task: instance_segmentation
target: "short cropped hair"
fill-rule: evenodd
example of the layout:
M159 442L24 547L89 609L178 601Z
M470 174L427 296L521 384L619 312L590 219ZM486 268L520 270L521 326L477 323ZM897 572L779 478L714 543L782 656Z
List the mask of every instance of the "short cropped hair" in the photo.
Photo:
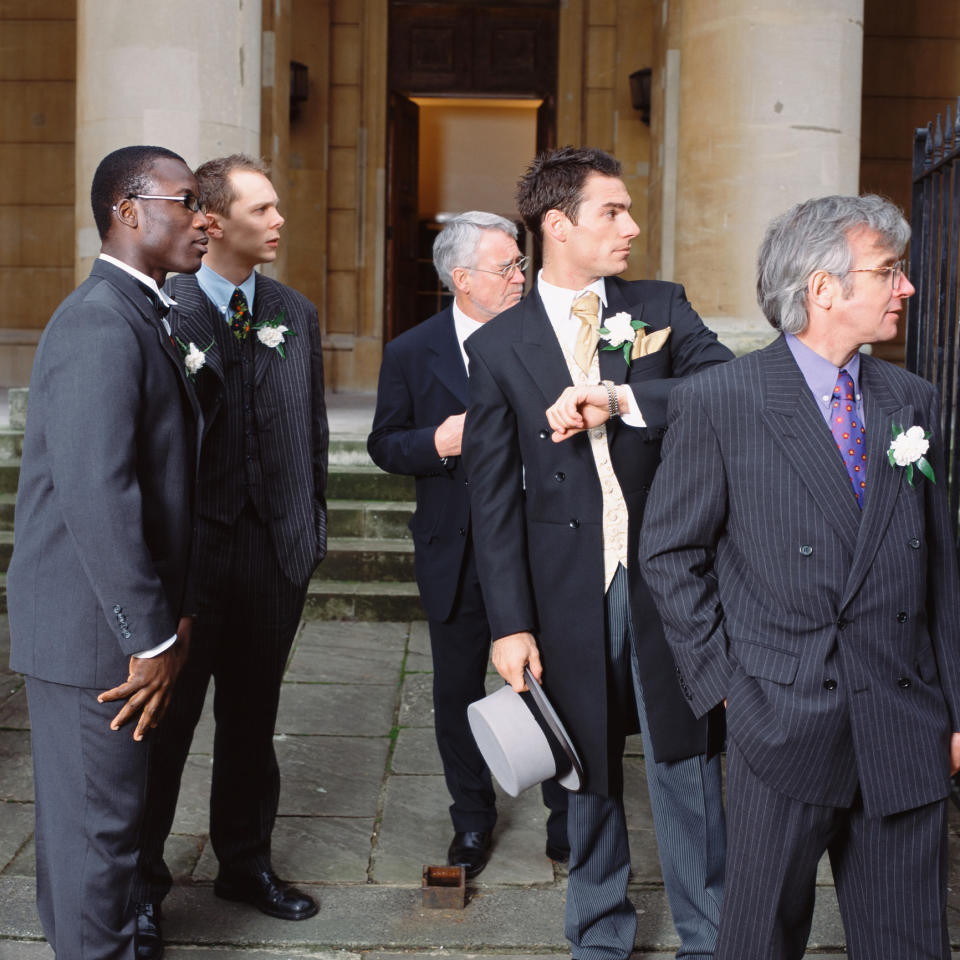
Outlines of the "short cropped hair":
M475 266L475 252L486 230L499 230L516 240L518 233L516 224L502 216L482 211L470 211L458 215L449 221L438 234L433 245L433 260L438 275L445 287L452 292L456 292L452 277L452 270L456 267Z
M178 160L186 165L181 156L166 148L155 146L136 145L117 149L103 158L96 169L91 186L91 204L95 222L101 241L106 238L113 222L112 209L118 201L148 190L152 181L151 172L154 162L162 158Z
M910 236L910 228L899 208L887 199L876 195L858 196L829 196L800 202L771 223L759 248L757 270L757 298L764 315L774 328L785 333L800 334L807 326L807 282L814 271L823 270L844 280L842 288L846 297L852 288L849 273L854 262L849 243L850 233L865 227L879 234L884 244L899 255L905 248Z
M550 209L561 210L571 222L576 223L584 185L589 175L595 173L610 177L621 177L621 163L608 153L596 148L568 146L540 153L519 180L516 197L519 211L528 230L538 239L542 239L542 219Z
M231 173L237 170L252 171L269 177L268 167L263 161L245 154L233 154L228 156L212 159L199 166L195 172L200 198L208 211L224 216L228 216L231 205L239 198L229 178Z

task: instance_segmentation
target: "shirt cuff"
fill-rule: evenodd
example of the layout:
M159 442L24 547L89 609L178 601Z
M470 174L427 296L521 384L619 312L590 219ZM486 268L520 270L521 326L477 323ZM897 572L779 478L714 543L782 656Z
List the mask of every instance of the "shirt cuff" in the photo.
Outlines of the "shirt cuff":
M162 653L172 646L177 639L176 633L175 635L155 647L142 652L133 654L133 656L139 659L148 659L153 658Z
M630 412L621 414L621 421L630 427L643 428L647 426L640 410L637 404L631 387L626 384L620 384L626 390L629 398Z

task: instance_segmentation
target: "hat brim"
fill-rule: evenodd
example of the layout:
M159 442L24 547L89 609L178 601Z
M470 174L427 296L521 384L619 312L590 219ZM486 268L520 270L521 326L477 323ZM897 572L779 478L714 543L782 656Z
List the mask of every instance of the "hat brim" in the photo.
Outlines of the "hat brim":
M540 684L535 680L529 667L525 667L524 672L527 685L545 722L567 756L570 762L570 770L556 778L560 785L573 792L579 791L583 783L583 768L576 750L561 721Z

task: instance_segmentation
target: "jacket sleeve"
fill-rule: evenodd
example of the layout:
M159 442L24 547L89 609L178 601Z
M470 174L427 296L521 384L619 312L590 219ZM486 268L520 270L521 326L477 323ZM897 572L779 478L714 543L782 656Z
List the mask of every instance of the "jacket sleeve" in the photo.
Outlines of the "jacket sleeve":
M698 395L683 383L674 390L670 402L670 420L662 450L662 457L645 509L639 549L642 572L663 621L666 637L681 675L681 686L698 718L725 699L735 667L727 658L727 641L713 560L717 543L723 532L727 510L727 482L717 437Z
M475 344L467 340L466 347L470 361L470 399L464 432L463 455L471 492L472 533L485 606L493 639L536 628L536 616L527 561L527 543L524 510L523 471L516 416L510 403Z
M667 378L630 380L630 385L647 429L655 436L662 435L667 423L667 413L670 394L679 379L733 358L732 352L718 340L716 334L707 328L687 299L683 286L674 283L667 310L666 325L671 327L670 343L671 369Z
M387 472L416 476L443 475L446 471L435 445L434 436L438 424L421 425L416 423L413 391L403 362L393 344L388 344L385 349L379 377L376 408L371 432L368 437L367 449L375 464Z

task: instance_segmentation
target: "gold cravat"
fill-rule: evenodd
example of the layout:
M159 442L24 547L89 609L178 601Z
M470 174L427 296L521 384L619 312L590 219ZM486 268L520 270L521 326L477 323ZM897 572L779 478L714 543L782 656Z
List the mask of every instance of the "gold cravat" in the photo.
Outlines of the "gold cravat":
M579 319L581 325L576 338L574 353L574 360L585 374L589 374L593 358L597 350L599 338L599 297L596 293L588 291L574 300L571 309L571 314Z

